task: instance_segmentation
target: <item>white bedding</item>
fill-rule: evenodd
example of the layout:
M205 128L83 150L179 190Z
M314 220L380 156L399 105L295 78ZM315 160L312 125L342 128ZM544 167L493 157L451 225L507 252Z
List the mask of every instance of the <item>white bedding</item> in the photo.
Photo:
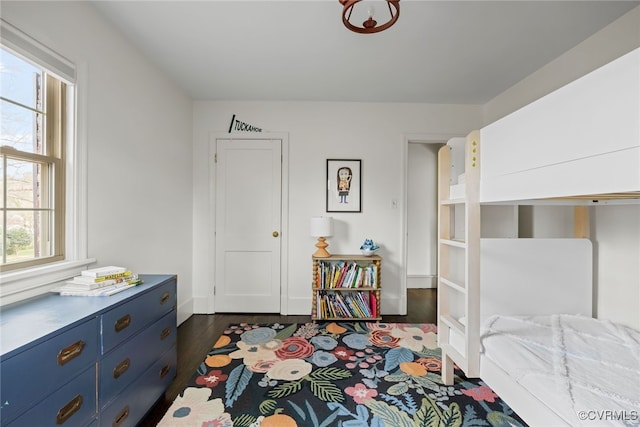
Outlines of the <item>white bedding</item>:
M481 353L511 376L517 383L543 402L570 425L640 425L640 332L611 322L573 315L553 315L520 317L492 316L485 322L481 336Z

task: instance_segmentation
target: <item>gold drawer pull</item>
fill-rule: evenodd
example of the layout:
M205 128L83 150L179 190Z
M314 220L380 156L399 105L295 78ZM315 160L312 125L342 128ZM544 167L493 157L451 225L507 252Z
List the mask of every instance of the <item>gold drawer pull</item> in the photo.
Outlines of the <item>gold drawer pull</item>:
M129 369L130 365L130 359L128 358L121 362L114 368L113 375L114 379L118 378L122 375Z
M80 355L82 352L86 343L82 340L78 340L78 341L60 350L57 356L57 361L58 365L62 366Z
M129 406L125 406L121 412L116 416L113 422L112 427L117 427L119 426L125 421L129 414Z
M127 314L116 321L114 327L115 325L115 330L116 332L120 332L129 326L131 322L131 315Z
M56 424L60 425L67 421L70 417L80 409L83 402L83 397L80 395L78 395L68 403L58 410L56 418Z
M170 371L170 365L166 365L160 370L160 374L159 375L161 379L165 377Z
M170 298L170 293L168 292L164 292L166 293L163 293L160 300L161 304L163 304L167 302Z
M167 338L171 333L172 328L171 327L167 327L163 329L160 335L161 340L163 340Z

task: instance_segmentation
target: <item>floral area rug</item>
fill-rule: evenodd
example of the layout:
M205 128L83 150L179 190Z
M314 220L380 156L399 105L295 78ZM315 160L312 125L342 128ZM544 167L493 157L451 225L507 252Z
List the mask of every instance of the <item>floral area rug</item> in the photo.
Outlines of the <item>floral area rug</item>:
M447 386L441 383L441 353L436 340L436 325L420 324L345 322L339 323L274 324L242 324L229 326L215 344L186 387L173 403L161 421L160 426L254 427L329 426L357 427L472 426L525 426L524 422L489 388L480 380L467 378L456 368L455 385Z

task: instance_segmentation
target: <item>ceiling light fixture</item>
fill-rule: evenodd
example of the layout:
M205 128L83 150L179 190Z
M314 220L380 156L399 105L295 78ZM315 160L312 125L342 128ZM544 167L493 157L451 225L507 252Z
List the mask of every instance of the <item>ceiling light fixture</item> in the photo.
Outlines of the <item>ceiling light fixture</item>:
M379 25L375 19L373 19L373 8L369 7L369 16L362 24L362 26L353 25L350 21L354 6L363 0L338 0L343 6L342 19L344 24L349 29L357 33L365 34L376 33L384 30L392 26L397 20L399 16L399 0L386 0L387 5L390 17L388 21L383 24Z

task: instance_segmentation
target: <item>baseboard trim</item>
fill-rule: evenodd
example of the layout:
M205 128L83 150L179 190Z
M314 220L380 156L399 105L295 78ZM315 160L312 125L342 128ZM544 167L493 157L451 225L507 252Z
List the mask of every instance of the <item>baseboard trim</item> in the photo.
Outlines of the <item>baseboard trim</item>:
M433 275L407 275L407 288L437 288L437 276Z

